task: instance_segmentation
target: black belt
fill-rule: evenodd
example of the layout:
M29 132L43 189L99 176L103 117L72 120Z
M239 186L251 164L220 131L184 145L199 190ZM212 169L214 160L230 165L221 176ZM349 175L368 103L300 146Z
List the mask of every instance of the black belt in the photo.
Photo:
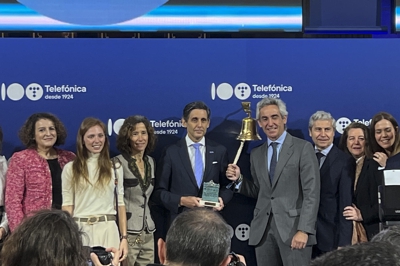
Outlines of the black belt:
M78 222L81 222L90 224L94 224L99 222L112 221L116 221L116 216L114 215L103 215L101 216L93 216L86 218L82 218L74 217L74 220Z
M5 212L4 206L0 206L0 212Z

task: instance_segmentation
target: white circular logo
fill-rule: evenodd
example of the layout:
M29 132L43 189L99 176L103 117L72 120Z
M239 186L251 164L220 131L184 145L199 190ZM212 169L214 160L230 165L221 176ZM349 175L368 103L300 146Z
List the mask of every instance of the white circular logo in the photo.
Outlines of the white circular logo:
M250 226L246 224L241 224L236 227L235 234L238 240L243 241L245 241L249 239L250 230Z
M230 238L233 238L234 234L234 231L231 225L228 225L229 229Z
M351 122L350 118L342 117L340 118L336 121L336 128L337 132L340 132L338 133L343 134L344 130Z
M7 89L7 94L8 98L14 101L17 101L23 98L24 94L24 89L22 85L18 83L13 83L9 85Z
M123 124L125 120L126 119L119 119L115 121L113 127L114 133L118 135L119 133L119 131Z
M251 93L251 89L249 85L245 83L240 83L236 85L234 92L235 92L235 96L240 100L245 100L249 97Z
M107 124L108 131L108 135L111 136L112 136L113 132L118 135L121 128L125 120L125 119L120 118L122 119L118 119L113 123L112 119L108 119L108 126Z
M1 98L4 102L6 95L6 87L4 83L2 83L1 88Z
M30 83L26 88L25 93L28 99L33 100L31 101L35 101L40 100L43 95L43 90L42 86L36 83Z
M233 94L233 89L231 85L227 83L222 83L217 87L216 92L218 97L223 100L227 100L231 98Z

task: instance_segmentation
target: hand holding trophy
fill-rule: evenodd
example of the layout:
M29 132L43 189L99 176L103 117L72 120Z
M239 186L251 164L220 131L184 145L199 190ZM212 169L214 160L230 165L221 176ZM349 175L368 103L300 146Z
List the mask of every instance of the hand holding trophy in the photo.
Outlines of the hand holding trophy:
M212 179L211 181L203 183L203 188L202 199L200 200L200 204L205 206L206 207L213 207L218 208L222 206L219 202L219 191L220 185L216 183L214 183Z

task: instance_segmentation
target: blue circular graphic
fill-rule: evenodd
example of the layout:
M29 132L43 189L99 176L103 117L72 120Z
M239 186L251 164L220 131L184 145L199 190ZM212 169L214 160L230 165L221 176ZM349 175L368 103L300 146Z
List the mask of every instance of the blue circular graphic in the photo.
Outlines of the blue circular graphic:
M106 25L119 23L130 20L143 15L160 6L166 3L169 0L59 0L55 1L43 0L17 0L22 4L35 11L45 16L61 21L72 24L85 25Z

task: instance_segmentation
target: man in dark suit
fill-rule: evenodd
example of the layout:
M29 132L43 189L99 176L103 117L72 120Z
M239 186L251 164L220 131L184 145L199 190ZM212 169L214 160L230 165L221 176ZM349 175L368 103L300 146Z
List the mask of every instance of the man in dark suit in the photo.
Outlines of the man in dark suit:
M264 144L252 150L250 158L253 181L241 177L239 166L230 164L227 170L227 177L239 185L239 192L247 196L256 198L257 201L251 226L249 244L255 246L257 262L258 266L308 266L311 259L312 245L316 244L315 232L316 220L319 203L320 182L318 165L312 145L306 141L292 136L286 132L286 126L288 113L284 102L280 99L264 98L257 105L257 117L259 126L263 129L268 139Z
M187 208L203 207L201 200L203 189L203 183L211 181L220 185L219 192L219 200L220 206L214 209L221 210L225 204L229 202L233 195L232 191L225 188L229 181L225 176L228 160L226 148L204 137L210 124L210 109L202 102L193 102L186 105L183 111L182 125L187 128L187 134L185 138L167 148L159 164L156 179L156 188L154 194L154 199L162 204L169 212L169 223L170 225L177 215Z
M353 184L354 169L353 164L354 160L348 155L332 144L333 143L335 132L335 120L330 113L322 111L318 111L310 117L309 124L309 133L314 143L316 156L319 159L321 184L320 197L320 201L317 220L317 232L316 230L317 243L313 248L313 252L312 257L314 258L343 246L351 245L353 226L352 221L348 220L343 216L343 212L346 206L352 206Z

